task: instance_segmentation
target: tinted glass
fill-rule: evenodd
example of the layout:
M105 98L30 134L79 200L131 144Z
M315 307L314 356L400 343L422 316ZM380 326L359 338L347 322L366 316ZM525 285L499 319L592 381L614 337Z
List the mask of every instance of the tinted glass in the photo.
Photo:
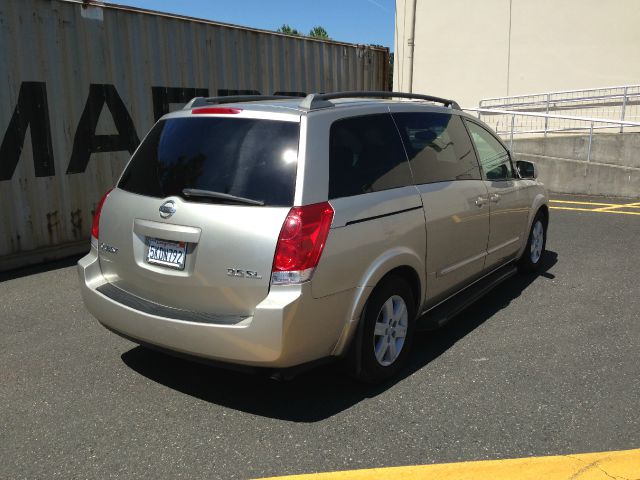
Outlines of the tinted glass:
M478 153L483 172L488 180L496 180L509 179L513 177L511 165L508 152L496 138L488 131L474 122L467 122L470 134Z
M330 130L330 167L329 198L336 198L395 188L412 184L410 171L399 135L389 114L376 114L339 120L333 123Z
M468 134L459 116L440 113L419 113L403 113L393 114L404 140L416 183L421 184L457 180L481 179L478 163Z
M122 178L119 187L132 193L162 198L173 195L182 196L183 188L192 188L215 191L256 200L264 201L266 205L289 206L293 204L299 135L299 123L250 119L208 117L204 118L180 118L161 121L154 127L133 157Z

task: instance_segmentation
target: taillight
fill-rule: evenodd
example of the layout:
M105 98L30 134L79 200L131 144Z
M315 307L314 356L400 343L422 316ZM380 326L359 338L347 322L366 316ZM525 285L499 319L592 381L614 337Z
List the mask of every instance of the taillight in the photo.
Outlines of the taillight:
M272 272L272 284L287 284L300 283L310 279L318 263L326 241L333 218L334 210L328 202L324 202L300 207L293 207L288 213L281 230L276 248Z
M242 109L223 107L203 107L201 108L192 109L192 114L236 114L241 113Z
M95 239L96 241L99 237L99 224L102 208L109 194L113 189L109 189L104 195L98 204L94 215L91 232L92 240Z

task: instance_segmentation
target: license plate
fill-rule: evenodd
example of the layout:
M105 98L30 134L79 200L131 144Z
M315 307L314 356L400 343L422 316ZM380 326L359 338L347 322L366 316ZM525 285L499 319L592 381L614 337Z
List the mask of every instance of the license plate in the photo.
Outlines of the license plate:
M173 242L150 238L147 239L148 247L147 256L146 258L148 263L161 265L176 269L183 270L185 265L186 247L186 243L182 242Z

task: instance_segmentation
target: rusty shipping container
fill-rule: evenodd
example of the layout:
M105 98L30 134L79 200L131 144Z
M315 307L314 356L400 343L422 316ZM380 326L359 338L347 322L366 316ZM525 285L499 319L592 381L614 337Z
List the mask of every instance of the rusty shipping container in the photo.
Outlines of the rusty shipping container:
M194 96L243 93L292 94L340 90L385 89L389 49L299 37L98 2L91 3L72 0L0 0L0 206L0 271L87 250L93 211L103 192L113 186L130 155L159 116L177 108Z

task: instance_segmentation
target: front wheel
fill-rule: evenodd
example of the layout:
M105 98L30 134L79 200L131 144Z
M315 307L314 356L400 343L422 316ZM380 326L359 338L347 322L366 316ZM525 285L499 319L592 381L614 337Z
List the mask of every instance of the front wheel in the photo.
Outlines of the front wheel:
M546 218L543 213L539 212L535 215L529 235L528 241L522 256L518 262L518 269L522 272L532 272L538 270L542 262L541 261L545 251L547 232L547 223Z
M410 286L403 278L394 276L388 278L378 285L371 295L364 309L357 337L352 344L350 353L347 359L350 372L358 380L369 383L379 383L394 376L406 363L412 342L414 318L416 313L415 303Z

